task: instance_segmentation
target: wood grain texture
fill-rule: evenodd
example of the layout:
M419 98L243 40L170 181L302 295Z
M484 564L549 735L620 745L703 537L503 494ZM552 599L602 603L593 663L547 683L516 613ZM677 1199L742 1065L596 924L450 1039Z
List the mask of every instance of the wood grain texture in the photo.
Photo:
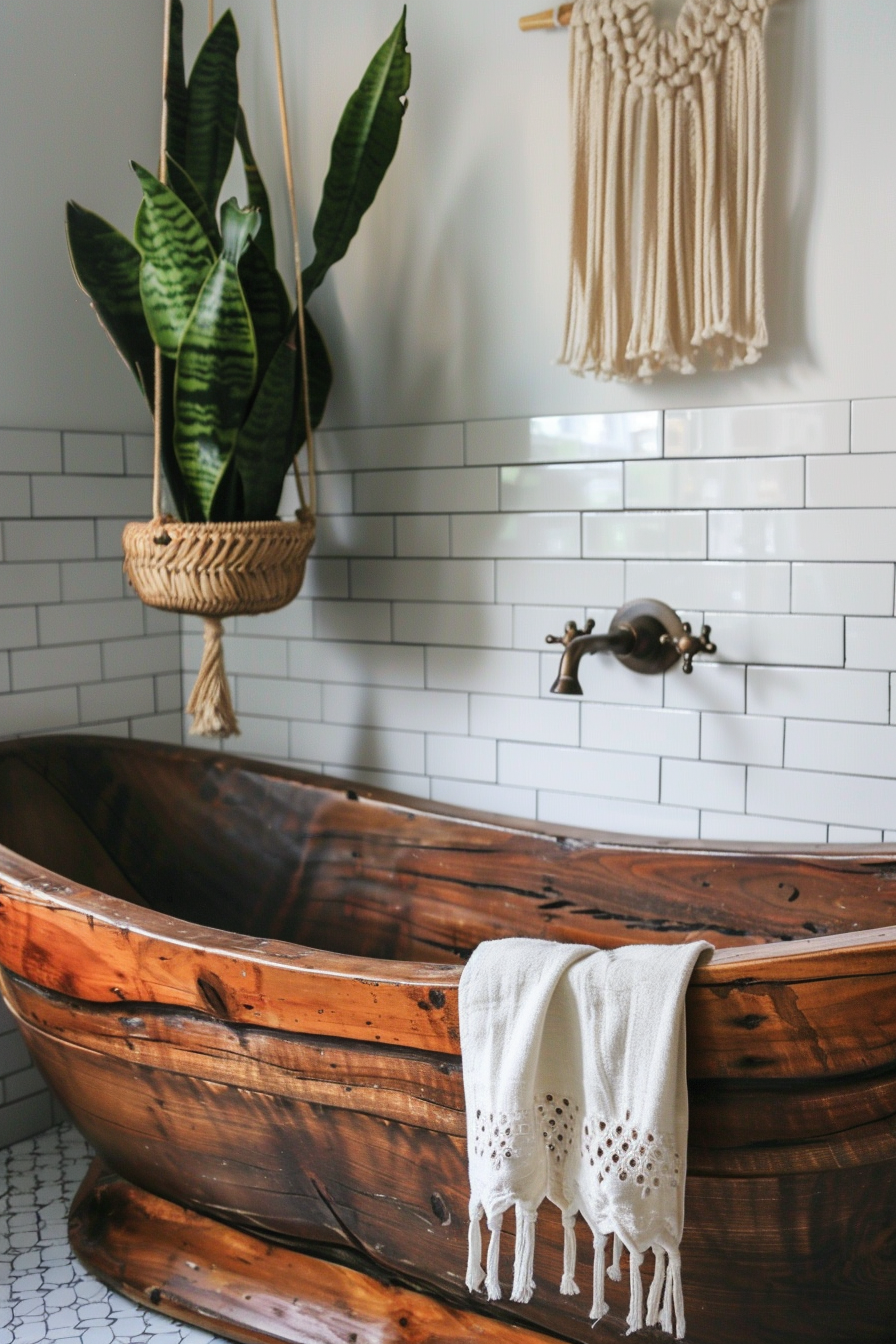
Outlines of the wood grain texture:
M562 1227L552 1208L539 1218L535 1300L494 1309L465 1293L466 1153L456 994L463 959L482 938L526 934L606 946L707 937L718 950L701 960L687 995L691 1118L684 1259L690 1340L697 1344L893 1344L896 1317L896 848L773 851L645 842L485 818L208 752L65 737L2 745L0 759L0 985L42 1070L109 1169L132 1185L108 1231L91 1214L96 1264L109 1281L139 1296L153 1275L171 1286L160 1305L243 1340L349 1339L345 1302L362 1303L358 1338L393 1339L395 1294L412 1285L441 1299L395 1338L467 1338L511 1342L512 1326L580 1342L596 1338L587 1319L591 1250L583 1230L579 1250L581 1299L561 1298ZM172 1249L197 1236L224 1277L192 1283ZM610 1284L606 1337L624 1335L628 1286ZM177 1205L157 1243L146 1233L147 1199ZM311 1246L342 1263L318 1272L275 1256L303 1256ZM350 1263L373 1275L369 1291L326 1276ZM277 1294L288 1262L301 1284L287 1305ZM251 1282L252 1308L231 1303L232 1284ZM96 1180L82 1207L113 1207ZM207 1316L215 1285L223 1321ZM512 1225L501 1250L510 1271Z

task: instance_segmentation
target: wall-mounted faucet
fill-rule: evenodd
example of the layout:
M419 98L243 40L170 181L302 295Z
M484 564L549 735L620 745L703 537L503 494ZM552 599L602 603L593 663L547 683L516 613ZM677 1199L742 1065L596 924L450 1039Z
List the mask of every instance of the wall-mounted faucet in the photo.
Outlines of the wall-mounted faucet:
M582 695L582 689L578 677L578 667L583 655L610 651L626 666L639 673L654 674L663 672L682 657L683 672L690 674L694 656L699 653L714 654L717 646L709 640L710 626L704 625L699 636L692 634L690 624L681 620L672 608L655 599L639 599L624 604L616 613L606 634L593 634L594 619L588 621L581 632L574 621L567 622L563 636L546 635L546 643L564 645L559 674L551 688L552 693Z

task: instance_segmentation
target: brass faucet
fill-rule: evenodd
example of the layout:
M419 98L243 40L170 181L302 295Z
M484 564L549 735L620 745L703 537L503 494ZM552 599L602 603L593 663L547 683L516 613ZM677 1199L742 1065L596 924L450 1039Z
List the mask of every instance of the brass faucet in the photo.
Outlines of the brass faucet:
M563 644L564 650L558 675L551 688L552 693L582 695L578 674L579 663L584 655L600 652L612 652L620 662L637 672L648 674L664 672L681 657L685 674L691 673L695 653L715 654L717 646L709 640L710 626L703 625L700 636L692 635L690 623L682 622L673 609L655 599L640 599L624 604L616 613L606 634L592 634L596 622L589 618L583 630L579 630L575 621L568 621L562 636L546 635L547 644Z

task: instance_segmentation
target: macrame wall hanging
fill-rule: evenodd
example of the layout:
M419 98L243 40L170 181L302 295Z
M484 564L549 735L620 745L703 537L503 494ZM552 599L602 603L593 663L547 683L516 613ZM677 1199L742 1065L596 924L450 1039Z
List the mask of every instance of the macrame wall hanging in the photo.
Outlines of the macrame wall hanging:
M771 0L685 0L673 29L660 27L648 0L577 0L558 17L571 24L572 206L570 275L562 359L575 373L622 379L644 379L663 369L692 374L703 351L716 369L725 370L756 362L767 343L763 269L763 222L767 153L764 27Z

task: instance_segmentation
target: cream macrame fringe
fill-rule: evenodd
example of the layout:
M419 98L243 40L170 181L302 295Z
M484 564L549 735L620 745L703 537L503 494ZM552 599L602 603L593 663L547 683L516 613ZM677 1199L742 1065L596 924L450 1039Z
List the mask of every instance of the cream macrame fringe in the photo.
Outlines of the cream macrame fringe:
M648 378L661 369L693 374L698 351L707 350L718 370L756 362L767 343L763 266L763 219L767 153L764 25L772 0L685 0L673 30L659 28L648 0L575 0L572 11L571 88L573 189L570 276L564 344L560 360L576 372L621 379Z
M192 736L231 737L240 733L231 697L225 669L222 642L223 626L219 618L205 617L203 626L204 648L199 671L187 707L187 712L194 717L189 732Z

